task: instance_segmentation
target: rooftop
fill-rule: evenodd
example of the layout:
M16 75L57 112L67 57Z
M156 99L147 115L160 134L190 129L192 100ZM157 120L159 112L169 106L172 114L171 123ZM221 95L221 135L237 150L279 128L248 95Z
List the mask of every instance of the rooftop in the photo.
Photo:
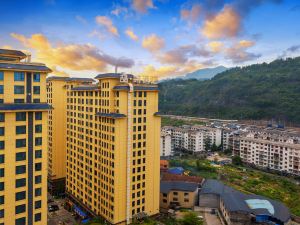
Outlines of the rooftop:
M99 74L94 78L96 79L100 79L111 78L120 79L122 74L123 73L105 73L103 74ZM133 79L134 77L135 76L131 74L127 74L127 76L129 79Z
M195 176L190 176L174 174L167 173L163 173L162 176L161 181L178 181L194 183L201 184L203 180L203 178Z
M5 62L0 62L0 70L12 70L29 71L46 72L52 72L52 70L43 64L39 63L27 63L15 62L9 63Z
M0 49L0 56L8 56L16 58L20 58L21 59L26 58L26 54L21 51L8 49Z
M209 179L204 182L200 194L215 194L219 195L227 209L227 210L232 211L243 211L251 214L258 215L267 215L277 219L281 221L286 222L290 219L290 214L289 210L285 205L280 202L261 196L252 194L245 194L226 185L221 182L216 180Z
M197 190L198 189L198 185L197 183L193 183L180 181L161 181L160 184L160 192L163 193L167 194L171 191L178 191L193 192Z
M87 82L91 83L96 81L95 80L91 78L87 78L71 77L67 77L53 76L49 76L51 77L47 77L47 81L56 80L60 80L68 82L68 81L83 82Z

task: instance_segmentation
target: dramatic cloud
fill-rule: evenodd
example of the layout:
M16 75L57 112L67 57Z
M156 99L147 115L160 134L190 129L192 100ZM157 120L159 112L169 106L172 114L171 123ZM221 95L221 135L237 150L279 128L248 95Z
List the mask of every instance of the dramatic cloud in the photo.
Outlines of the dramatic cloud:
M146 78L150 78L150 80L159 80L168 77L172 77L181 76L194 71L205 67L207 65L194 61L191 60L185 64L179 67L177 66L161 66L157 68L151 65L148 65L144 67L142 72L138 75L141 77L145 79Z
M143 48L144 48L152 52L156 52L160 50L165 46L165 42L164 39L159 37L155 34L151 34L143 39L142 44Z
M135 41L138 41L138 36L133 32L132 28L127 28L125 32L128 37Z
M183 20L185 20L189 22L193 22L193 23L197 22L197 19L198 21L200 16L201 10L201 6L199 4L195 4L195 6L194 4L190 10L186 9L182 9L180 12L181 18Z
M300 51L300 45L294 45L288 48L284 51L283 52L282 54L277 57L279 58L284 58L289 56L290 54L295 53L299 51Z
M153 8L151 9L155 8L155 7L152 0L132 0L132 8L139 13L147 13L147 10Z
M119 36L118 30L113 24L113 23L110 18L109 18L105 16L97 16L96 19L96 23L100 25L105 27L107 31L116 36Z
M206 57L210 56L210 54L206 49L197 47L196 45L184 45L186 46L181 46L177 48L158 55L158 58L161 63L174 64L181 64L185 63L192 57Z
M225 57L228 59L229 59L234 63L241 63L259 58L262 55L248 52L247 49L255 44L253 41L242 40L237 43L226 49L225 53Z
M237 35L240 29L241 24L240 17L235 11L233 8L227 5L223 9L220 13L205 21L204 26L202 30L203 35L208 38L212 39L216 39L229 37L233 37Z
M53 69L56 70L56 66L67 69L76 71L87 70L94 70L98 71L105 70L108 65L123 67L127 67L128 68L134 66L134 61L130 59L126 58L116 58L112 56L106 54L101 51L96 47L92 45L88 44L80 45L82 44L67 44L63 43L58 46L52 46L48 39L44 35L40 34L34 34L29 38L27 38L23 35L12 33L11 36L16 39L20 42L26 47L32 49L36 51L36 59L39 61L44 62Z
M241 40L240 42L239 40L238 46L241 48L247 48L251 47L255 45L255 42L247 40Z
M214 42L209 42L208 45L212 52L217 53L221 52L222 51L224 46L222 42L216 41L212 41Z

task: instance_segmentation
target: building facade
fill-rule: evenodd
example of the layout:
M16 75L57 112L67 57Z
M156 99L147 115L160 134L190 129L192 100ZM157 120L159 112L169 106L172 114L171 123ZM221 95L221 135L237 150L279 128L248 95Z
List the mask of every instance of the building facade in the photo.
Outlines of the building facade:
M272 170L285 172L291 174L299 176L300 174L300 144L299 140L291 136L284 136L272 133L258 133L251 132L235 137L235 141L240 143L233 150L234 154L240 156L245 163L252 164L262 168L267 168Z
M47 119L47 115L50 108L47 103L46 94L46 74L52 71L42 63L31 63L24 53L16 50L8 50L0 49L0 156L0 224L4 225L42 225L47 224Z
M87 78L82 78L60 77L53 76L48 78L47 79L47 100L48 104L52 106L52 110L48 113L48 188L52 195L56 195L64 193L65 188L66 166L66 143L67 121L67 89L78 86L79 85L90 84L95 80Z
M184 149L196 153L200 152L205 151L205 146L207 141L210 146L214 144L214 145L218 146L222 144L222 129L196 125L194 126L187 126L179 127L166 126L162 128L162 133L161 142L165 141L165 136L170 134L171 138L171 152L174 152L175 149ZM165 146L162 145L162 152Z
M153 215L159 212L159 187L160 131L160 119L158 111L158 89L157 85L142 83L136 80L133 75L117 74L101 74L96 77L98 84L72 87L67 90L67 159L66 189L69 197L74 203L93 215L102 217L112 224L129 224L133 218L142 214Z
M161 132L163 133L161 133L160 142L160 155L163 157L167 157L172 155L172 142L171 135L168 133Z

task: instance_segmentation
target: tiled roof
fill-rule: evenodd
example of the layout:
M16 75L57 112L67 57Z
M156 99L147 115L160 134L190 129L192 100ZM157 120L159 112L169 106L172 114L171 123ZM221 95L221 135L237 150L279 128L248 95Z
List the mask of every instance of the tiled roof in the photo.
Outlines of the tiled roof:
M70 90L75 91L86 91L97 90L101 91L100 90L99 86L77 86L79 87L75 87Z
M125 118L126 116L127 115L116 113L101 113L99 112L95 115L98 116L102 117L117 118Z
M262 196L251 194L245 194L226 185L221 182L216 180L209 179L204 182L200 194L215 194L219 195L223 202L227 210L232 211L243 211L251 214L258 215L267 215L277 219L283 222L287 222L290 218L290 214L289 210L285 205L280 202ZM249 201L260 202L265 202L267 206L271 206L273 210L268 210L268 207L264 207L263 204L258 204L258 207L252 208L248 203ZM201 202L201 195L200 200Z
M191 176L181 175L176 174L164 173L162 176L161 180L164 181L175 181L190 182L194 183L201 184L203 180L203 178L195 176Z
M47 81L55 80L59 80L68 81L66 82L71 81L87 82L95 82L95 80L91 78L71 77L67 77L53 76L49 76L48 78L47 76Z
M105 74L100 74L95 77L95 79L99 79L112 78L120 79L120 78L122 74L120 73L103 73ZM130 79L134 78L134 75L131 74L127 74L128 78L130 78Z
M193 183L178 181L161 181L160 184L160 192L163 193L167 194L171 191L179 191L194 192L198 188L198 184L197 183Z
M26 53L25 55L22 51L7 49L0 49L0 55L4 55L13 56L21 58L25 58L26 57Z
M44 65L42 64L36 64L15 63L1 63L0 61L0 71L1 69L8 70L14 70L31 71L36 71L47 72L51 72L53 71Z
M46 103L7 103L5 104L0 104L0 110L3 111L20 110L49 110L53 108L48 104Z

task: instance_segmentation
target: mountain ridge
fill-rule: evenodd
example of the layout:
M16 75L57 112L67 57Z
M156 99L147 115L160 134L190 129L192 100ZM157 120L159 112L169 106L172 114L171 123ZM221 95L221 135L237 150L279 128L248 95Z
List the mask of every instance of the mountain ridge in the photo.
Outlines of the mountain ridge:
M293 122L300 124L300 106L299 102L300 96L300 57L295 58L279 59L270 63L254 64L249 66L232 68L224 72L218 74L210 80L201 81L195 80L187 80L179 79L166 81L159 83L160 93L159 108L163 113L170 114L210 117L215 117L225 119L264 119L269 120L273 119L277 120Z

